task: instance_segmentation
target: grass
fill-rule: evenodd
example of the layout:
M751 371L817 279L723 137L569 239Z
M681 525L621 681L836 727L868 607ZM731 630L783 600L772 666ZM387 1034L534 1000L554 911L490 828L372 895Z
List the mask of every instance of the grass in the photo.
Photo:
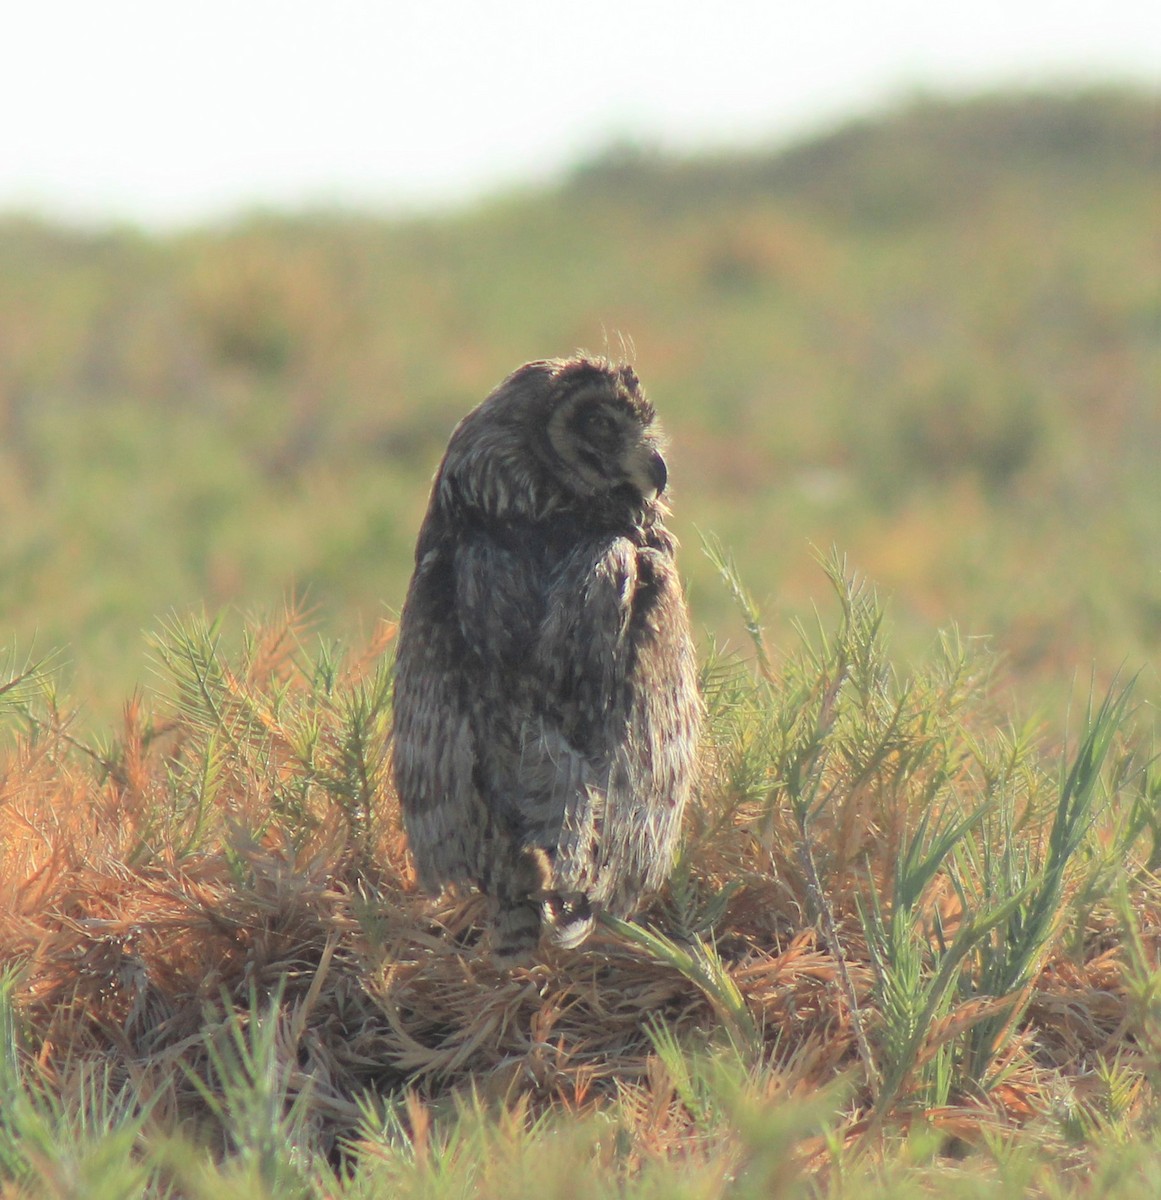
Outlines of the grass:
M948 633L913 671L893 667L876 593L834 556L821 564L836 601L785 650L766 645L761 615L718 546L709 552L744 610L756 654L745 660L709 649L701 676L708 712L702 773L672 881L636 923L607 921L585 947L503 975L475 952L480 904L470 895L430 902L417 893L387 778L391 625L356 652L315 640L296 610L250 624L231 651L220 622L170 620L153 639L159 698L127 702L119 732L102 740L78 734L44 669L9 655L0 694L9 733L0 790L0 1196L671 1197L988 1195L1150 1195L1158 1164L1159 1007L1158 774L1126 685L1095 701L1071 736L1013 728L996 702L990 654Z
M1157 702L1161 640L1161 350L1155 236L1157 95L1111 90L918 101L777 153L760 150L684 160L632 151L584 164L557 184L433 219L396 220L353 213L260 214L180 235L61 228L0 214L0 638L63 652L89 728L106 727L147 670L141 630L169 611L275 608L285 594L316 607L326 635L368 639L377 614L400 607L429 481L455 422L520 361L585 348L619 353L625 339L669 436L677 536L696 548L698 527L716 530L732 553L780 642L810 613L817 586L807 546L841 544L894 599L893 653L918 662L941 627L991 638L1022 707L1059 711L1071 679L1096 673L1102 694L1125 662L1143 667L1136 694ZM747 636L712 564L694 552L683 559L697 620L722 640Z

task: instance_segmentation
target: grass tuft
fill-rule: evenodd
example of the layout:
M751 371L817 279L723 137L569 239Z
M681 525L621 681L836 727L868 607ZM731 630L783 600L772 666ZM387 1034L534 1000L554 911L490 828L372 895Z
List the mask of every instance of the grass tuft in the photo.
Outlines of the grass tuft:
M754 638L749 661L710 647L701 672L707 715L702 772L672 880L635 923L606 920L585 948L502 974L477 953L482 903L469 893L428 901L417 891L387 773L392 628L385 623L362 654L313 643L305 616L293 608L249 625L230 652L224 625L193 618L166 622L153 642L163 681L154 711L139 696L126 705L120 730L97 742L74 735L66 711L24 666L7 672L22 700L0 771L0 1195L119 1196L750 1196L927 1194L931 1189L1073 1195L1095 1180L1115 1180L1129 1197L1155 1173L1159 1078L1157 774L1123 687L1093 705L1073 749L1064 751L1005 718L992 695L989 656L951 632L908 674L892 665L878 597L833 554L822 563L837 606L773 658L764 647L760 616L721 549L714 550Z

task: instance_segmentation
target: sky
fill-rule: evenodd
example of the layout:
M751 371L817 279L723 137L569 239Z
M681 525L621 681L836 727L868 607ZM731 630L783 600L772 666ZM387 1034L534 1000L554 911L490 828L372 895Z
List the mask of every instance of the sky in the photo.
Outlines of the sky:
M198 0L16 0L6 11L0 48L0 210L22 210L82 223L129 222L164 229L218 220L254 207L350 206L395 212L461 204L480 195L551 178L614 141L632 140L681 152L724 145L780 145L921 91L957 94L994 88L1120 81L1161 86L1161 4L1156 0L770 0L422 0Z

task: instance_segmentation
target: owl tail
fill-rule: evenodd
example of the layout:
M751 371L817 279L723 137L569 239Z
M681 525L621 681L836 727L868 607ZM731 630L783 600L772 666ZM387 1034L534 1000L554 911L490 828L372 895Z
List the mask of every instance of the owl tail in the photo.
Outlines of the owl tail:
M514 847L509 843L499 842L500 852L491 861L484 882L485 889L492 895L494 904L491 935L491 952L498 966L504 967L521 965L531 961L539 944L542 921L542 904L540 899L552 869L543 850L532 847Z
M595 915L586 897L580 893L568 895L542 892L531 897L499 904L493 921L492 954L499 966L516 966L529 962L534 956L542 934L557 948L571 949L581 945L591 933L595 922Z
M540 905L526 898L524 901L499 905L493 922L491 940L491 952L498 966L507 967L522 965L532 961L539 943L541 930L541 918Z

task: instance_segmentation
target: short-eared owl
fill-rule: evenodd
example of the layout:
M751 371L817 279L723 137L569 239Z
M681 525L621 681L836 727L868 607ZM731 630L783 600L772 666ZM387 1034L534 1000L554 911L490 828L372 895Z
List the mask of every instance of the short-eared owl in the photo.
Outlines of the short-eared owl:
M526 363L456 426L436 475L398 632L394 721L394 776L420 884L433 893L449 882L475 884L493 905L492 949L498 959L519 959L534 948L542 931L556 944L575 947L590 933L597 910L627 916L670 870L684 804L691 789L700 716L694 653L662 495L668 478L653 411L631 367L582 356Z

